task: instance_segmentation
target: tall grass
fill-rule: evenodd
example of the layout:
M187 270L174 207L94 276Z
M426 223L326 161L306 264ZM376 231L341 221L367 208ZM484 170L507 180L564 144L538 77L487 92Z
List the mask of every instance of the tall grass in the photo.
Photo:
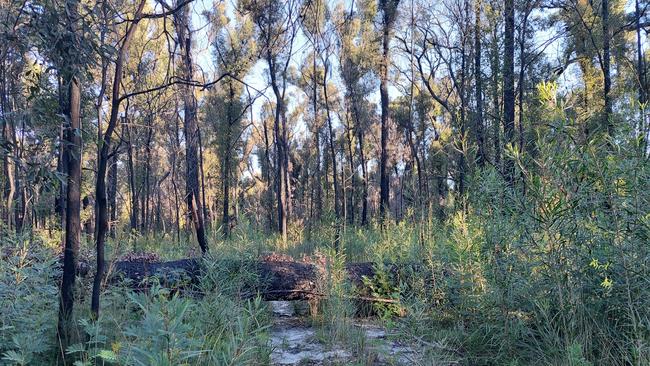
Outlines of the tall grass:
M76 343L64 351L67 363L78 365L111 364L130 365L241 365L268 364L269 354L267 329L270 323L267 309L259 299L245 300L236 295L236 289L246 288L246 281L255 281L247 276L250 271L206 265L206 270L200 282L202 297L184 296L156 286L147 292L135 293L128 286L108 285L102 295L102 309L99 320L91 321L89 309L90 277L79 280L77 292L78 300L75 305ZM0 260L0 306L3 310L0 319L0 365L33 365L60 364L57 336L58 285L60 270L56 253L38 240L31 241L22 237L15 237L2 244L2 256Z

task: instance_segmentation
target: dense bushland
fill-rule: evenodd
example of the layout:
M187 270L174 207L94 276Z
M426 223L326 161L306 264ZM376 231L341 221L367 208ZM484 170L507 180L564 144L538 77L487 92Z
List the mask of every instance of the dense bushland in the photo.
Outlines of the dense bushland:
M650 294L648 277L650 242L650 113L650 2L642 0L69 0L2 0L0 8L0 365L193 365L268 364L274 362L273 335L280 322L257 291L266 281L255 266L272 258L305 262L283 264L309 273L308 291L310 315L295 319L331 350L345 349L350 361L365 365L400 363L398 359L383 356L355 317L366 317L388 329L388 335L421 355L411 363L477 365L650 365ZM147 260L201 265L200 277L175 269L141 283L117 280L115 262L145 269ZM372 275L349 280L350 262Z
M187 296L156 286L145 292L136 293L127 285L106 286L101 303L106 310L98 319L92 319L88 305L91 285L87 277L82 279L77 288L82 306L75 313L75 342L61 351L57 333L58 292L61 272L57 252L36 237L30 238L15 238L15 242L4 241L0 277L0 305L3 310L0 337L1 364L13 365L58 364L65 360L76 365L111 364L135 365L228 364L267 364L270 351L265 331L269 324L268 314L260 300L240 300L227 290L247 280L244 271L239 277L233 272L207 266L201 283L202 297Z
M545 126L534 158L524 164L533 168L521 171L521 183L512 188L495 169L485 169L472 178L472 196L457 198L458 208L446 210L447 218L442 224L431 218L425 220L415 211L399 222L367 229L345 228L340 236L341 253L332 252L336 230L325 224L309 233L292 229L296 235L285 245L271 237L263 238L243 222L233 233L234 238L225 242L213 237L219 257L255 258L270 251L290 253L295 256L316 254L330 258L329 279L324 282L332 300L321 303L323 309L313 320L323 326L323 338L333 342L348 342L363 350L363 337L350 332L356 306L347 295L353 291L342 276L341 266L346 260L382 263L419 263L429 269L426 276L397 276L386 269L370 279L375 296L398 299L401 305L376 304L375 313L406 338L423 345L430 360L457 361L468 364L644 365L650 362L648 329L650 298L648 287L650 217L647 209L650 198L650 172L636 140L611 143L603 139L580 147L570 143L576 134L567 118L559 114ZM208 264L218 262L208 257L205 277L201 284L205 297L179 296L159 287L138 295L121 286L107 286L102 299L106 311L96 322L91 321L84 305L75 314L79 342L67 348L66 356L83 364L99 359L118 364L247 364L268 362L269 350L265 340L269 314L260 302L239 300L235 294L245 281L256 281L245 268L219 268ZM56 253L57 241L43 241L44 232L22 237L8 235L4 238L0 289L3 312L0 342L4 363L32 364L53 362L57 356L56 317L59 268ZM119 250L153 251L170 259L187 254L168 238L136 238ZM82 302L87 301L89 283L82 279L78 289ZM515 161L521 158L513 151Z

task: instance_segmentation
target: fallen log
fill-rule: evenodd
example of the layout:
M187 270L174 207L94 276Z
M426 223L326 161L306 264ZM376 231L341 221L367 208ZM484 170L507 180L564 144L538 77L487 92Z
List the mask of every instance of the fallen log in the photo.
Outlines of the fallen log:
M253 286L245 291L253 296L259 295L263 300L308 300L326 297L326 290L323 285L327 272L322 265L306 262L283 260L263 260L251 263L241 263L249 271L254 271L258 280ZM204 272L204 266L201 259L184 259L168 262L120 261L114 262L111 281L127 280L132 288L141 290L151 286L151 279L155 279L164 286L175 287L198 284ZM369 261L359 263L349 263L345 265L348 281L358 289L359 299L366 301L393 302L398 300L377 298L371 296L364 278L372 279L376 271L374 264ZM394 265L388 265L389 272L395 273L398 267ZM233 262L223 263L229 268L233 268Z

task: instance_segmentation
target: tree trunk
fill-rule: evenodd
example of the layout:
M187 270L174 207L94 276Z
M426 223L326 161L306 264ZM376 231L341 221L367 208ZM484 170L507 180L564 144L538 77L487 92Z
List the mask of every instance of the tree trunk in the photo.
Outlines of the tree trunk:
M59 309L59 317L58 328L64 350L69 343L70 337L70 324L74 302L74 290L77 266L77 257L80 245L81 225L80 217L81 185L81 156L82 152L80 108L81 95L79 81L75 78L67 78L68 90L68 100L65 113L67 118L66 125L65 142L67 147L65 151L67 155L67 170L66 201L65 242L64 246L63 271Z
M276 71L276 61L268 49L266 58L271 79L271 85L276 101L276 108L274 118L274 130L276 154L276 189L278 224L277 229L285 243L287 240L287 218L288 214L287 189L287 161L285 147L287 146L286 141L286 126L282 126L285 113L285 104L284 97L279 88Z
M493 36L490 61L491 61L491 79L492 111L493 115L492 122L492 136L494 148L494 159L493 163L497 171L501 172L501 138L500 134L501 130L501 110L499 98L499 81L500 59L498 43L497 28L495 25L493 31Z
M131 232L138 231L139 204L139 197L138 190L136 186L135 170L136 168L133 157L133 148L131 132L132 132L128 117L129 105L128 101L127 101L124 114L124 120L122 125L124 134L124 139L127 143L127 162L129 177L130 201L131 201L130 214L130 228Z
M332 122L327 87L327 76L329 68L325 60L325 65L323 81L323 96L325 105L329 136L329 145L332 162L333 180L334 197L335 217L336 223L334 246L336 251L339 252L340 238L340 221L342 217L341 206L341 190L339 182L335 148L334 143L335 137Z
M287 260L263 260L252 262L243 261L239 263L228 260L222 260L223 266L229 268L238 268L244 266L261 281L252 284L242 292L242 296L258 296L267 301L280 300L290 301L295 300L307 300L327 297L319 286L322 282L323 276L327 276L327 269L320 264ZM120 261L115 263L115 275L112 281L118 281L122 278L130 280L137 290L142 290L156 281L146 281L172 271L185 273L193 284L201 278L202 263L194 259L183 259L168 262ZM344 267L346 279L355 286L358 300L398 302L397 298L379 298L364 294L370 294L372 290L364 278L373 279L376 273L376 264L371 262L346 263ZM422 266L414 263L403 263L399 264L383 264L391 286L399 286L399 281L407 281L409 276L425 277L429 282L432 278L432 273ZM167 283L162 279L162 285L175 285L172 283Z
M388 154L389 124L389 100L387 84L388 80L389 47L390 35L389 31L390 24L389 17L386 13L388 9L384 9L384 19L382 39L382 55L379 72L380 82L381 115L380 168L380 220L383 224L389 211L390 186L388 165Z
M152 159L151 145L153 137L154 129L152 125L153 123L153 115L151 114L145 117L146 122L147 136L145 144L145 148L144 173L143 182L141 210L141 231L147 234L151 225L150 220L151 222L150 214L152 209L150 204L151 200L151 182L150 184L151 176L151 157Z
M322 213L322 197L321 174L321 162L320 139L320 116L318 104L318 89L319 89L317 77L317 55L316 46L314 49L312 70L313 86L313 93L312 97L314 125L314 142L316 153L314 178L312 179L316 194L315 211L315 218L317 222L320 221Z
M646 123L646 110L647 106L646 104L648 97L648 88L644 56L643 51L643 44L641 38L641 23L640 25L641 12L639 0L635 0L636 39L637 57L637 70L639 81L639 92L638 90L639 98L640 121L638 131L641 138L641 150L645 155L647 148L647 134L646 130L648 127Z
M486 159L484 136L483 107L483 93L481 59L482 55L481 50L481 8L482 4L481 0L475 0L474 7L475 16L474 37L474 56L475 88L476 110L476 114L475 131L478 148L478 157L477 162L479 167L484 167Z
M185 85L183 89L184 115L184 132L186 143L186 200L191 221L194 226L198 242L202 252L206 253L208 249L205 233L200 191L199 180L198 137L197 104L194 92L193 87ZM186 5L179 13L174 15L176 24L176 30L180 47L181 61L182 68L181 72L186 80L191 80L193 76L193 67L191 51L191 32L189 24L189 5Z
M458 186L457 190L459 197L463 197L465 194L465 177L467 172L466 151L465 145L467 118L466 114L467 106L467 69L468 71L467 49L465 37L463 37L461 48L460 88L459 92L460 96L460 129L461 143L459 151L459 163ZM468 32L470 27L469 22L469 2L466 0L464 3L464 14L466 23L464 26L464 32ZM463 204L462 204L463 208L467 207Z
M612 110L611 95L610 97L611 85L610 60L610 39L609 14L609 0L601 0L602 2L603 53L602 68L604 80L604 88L603 92L604 102L604 110L603 121L605 130L609 138L614 138L614 127L612 119L611 121Z
M91 303L91 310L95 320L99 315L101 286L103 281L105 269L105 239L108 226L108 208L106 192L106 173L108 160L111 147L111 140L118 122L118 115L121 101L120 96L120 88L123 72L124 63L127 57L128 49L146 1L141 0L134 15L134 19L127 29L121 45L115 65L115 71L112 88L111 109L107 128L103 136L103 142L101 145L100 158L98 162L97 180L95 190L96 201L95 202L97 215L95 227L97 232L96 243L96 256L97 260L96 273L94 278Z
M230 238L230 213L229 209L230 205L230 157L227 152L223 163L224 165L223 170L224 172L222 180L223 182L223 202L222 225L222 233L224 238Z
M222 170L223 192L222 234L224 238L230 238L230 193L231 171L231 148L234 123L235 118L232 106L235 101L235 96L233 88L232 81L229 81L229 89L227 109L227 131L224 131L226 135L223 144L223 165Z
M202 139L202 135L200 130L198 130L199 167L200 178L202 207L203 211L203 216L204 222L208 222L211 223L211 216L208 212L208 206L206 202L206 194L205 190L206 186L205 184L204 161L204 157L203 153L204 149Z
M101 57L101 67L100 88L95 106L97 117L97 134L96 138L97 154L96 158L97 162L96 170L98 170L98 165L100 160L101 150L100 148L103 134L104 107L104 100L107 88L108 70L108 61L106 57ZM111 163L108 174L109 176L109 189L108 193L109 207L109 219L111 223L109 226L109 232L112 237L116 235L112 224L116 219L116 192L117 178L115 175L115 192L113 192L113 174L116 174ZM102 2L101 11L101 17L102 25L100 32L99 44L104 46L108 25L108 11L106 2ZM97 217L97 212L94 212L94 216Z
M14 228L15 224L14 216L15 204L15 196L17 188L16 167L15 161L16 161L15 151L17 143L16 141L15 122L12 115L13 110L10 105L8 95L10 92L8 85L10 81L6 74L7 70L6 64L3 59L2 64L2 84L3 88L2 93L2 117L3 115L2 135L4 144L3 149L3 161L4 175L6 178L6 184L4 188L5 217L3 218L9 229Z
M346 137L347 147L348 153L349 175L351 181L349 193L349 202L347 210L348 222L353 225L355 224L355 210L356 204L355 199L356 185L357 181L356 178L354 162L353 141L353 126L351 126L350 121L351 120L349 110L346 113Z
M368 175L365 156L364 151L364 135L362 127L358 124L359 123L357 120L357 131L359 154L362 173L362 197L361 220L361 226L367 226L369 222L368 219Z
M504 83L503 90L504 116L504 129L505 141L513 147L515 143L515 129L514 125L515 113L514 67L514 0L505 0L505 29L504 40L505 44L503 76ZM512 185L514 182L515 167L513 159L508 158L504 160L504 174L508 183Z
M117 216L118 171L119 151L115 151L114 155L109 159L108 178L108 183L107 196L109 207L109 212L108 216L110 221L107 225L109 225L110 232L110 236L114 238L116 236Z
M524 102L525 80L525 72L526 64L525 49L528 18L529 13L528 7L528 3L526 3L527 6L525 10L521 27L519 44L520 60L518 84L518 95L519 101L518 108L519 148L520 152L524 152L525 145L524 122Z
M273 216L273 186L271 172L273 168L271 162L270 154L271 146L270 148L269 130L268 125L266 119L264 119L263 122L264 142L265 144L264 156L266 163L267 167L265 177L267 186L266 193L267 212L268 220L268 226L270 230L273 230L274 217Z

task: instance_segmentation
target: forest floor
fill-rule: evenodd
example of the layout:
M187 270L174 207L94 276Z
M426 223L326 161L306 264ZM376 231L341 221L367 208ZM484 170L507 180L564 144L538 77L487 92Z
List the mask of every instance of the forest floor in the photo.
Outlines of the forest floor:
M268 301L274 317L270 331L270 344L272 349L271 364L276 365L346 365L353 364L378 365L405 365L422 364L423 360L416 346L401 343L380 321L366 318L357 318L352 320L350 325L357 330L353 344L329 344L321 326L310 321L309 316L304 314L305 304L301 301ZM359 348L359 342L364 346Z

